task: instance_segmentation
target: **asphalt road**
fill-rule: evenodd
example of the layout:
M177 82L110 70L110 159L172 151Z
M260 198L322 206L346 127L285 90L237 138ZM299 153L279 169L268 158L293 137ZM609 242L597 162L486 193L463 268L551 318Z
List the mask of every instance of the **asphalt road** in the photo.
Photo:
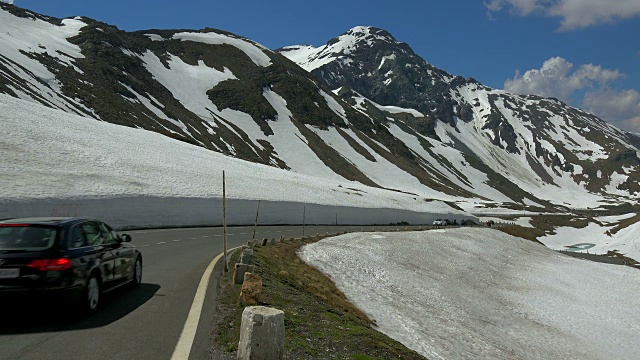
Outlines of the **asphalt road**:
M143 256L143 283L139 289L119 289L105 295L98 313L90 317L77 316L65 304L47 304L46 299L38 299L41 303L26 305L13 309L0 309L0 359L110 359L170 359L183 328L199 283L205 270L212 260L223 251L222 227L212 228L192 228L127 231L133 238L132 243L141 249ZM211 278L189 359L209 359L210 331L215 310L216 284L217 275L215 271ZM301 237L302 226L258 227L256 238ZM396 229L405 227L323 226L306 226L304 235L310 235L348 231ZM246 244L253 236L253 227L228 227L227 236L229 249Z

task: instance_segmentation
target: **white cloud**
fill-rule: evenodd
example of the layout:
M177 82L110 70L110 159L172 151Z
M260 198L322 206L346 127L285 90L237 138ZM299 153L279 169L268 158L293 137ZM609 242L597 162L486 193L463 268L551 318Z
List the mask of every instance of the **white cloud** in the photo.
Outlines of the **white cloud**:
M549 1L535 0L490 0L484 2L485 7L486 6L490 13L500 11L509 8L510 12L518 15L525 16L530 14L538 10L542 10L544 8L542 4Z
M613 22L619 20L640 16L640 0L595 0L491 0L483 2L490 15L503 10L508 10L510 13L522 16L526 16L538 11L549 17L557 17L561 18L560 30L565 31L588 27L594 25Z
M572 30L586 27L598 24L615 22L617 20L630 18L640 16L640 1L636 0L561 0L547 10L547 15L555 17L562 17L561 30Z
M14 4L14 0L0 0L2 2L10 4Z
M609 86L612 81L625 77L617 70L604 69L600 66L591 64L581 65L574 71L574 64L561 57L554 57L545 61L540 69L527 70L523 75L517 70L513 79L507 79L504 84L505 90L516 94L529 94L557 98L567 103L577 105L622 129L635 132L640 132L640 92L633 90L616 91ZM571 101L575 96L584 91L584 98L577 101Z
M560 57L554 57L545 61L540 69L535 69L527 70L522 76L517 70L513 79L509 79L505 81L504 87L507 91L520 94L531 94L546 97L553 97L569 103L573 94L578 90L604 85L623 76L618 70L612 70L604 69L600 66L589 64L580 66L577 70L570 74L574 66L572 63Z

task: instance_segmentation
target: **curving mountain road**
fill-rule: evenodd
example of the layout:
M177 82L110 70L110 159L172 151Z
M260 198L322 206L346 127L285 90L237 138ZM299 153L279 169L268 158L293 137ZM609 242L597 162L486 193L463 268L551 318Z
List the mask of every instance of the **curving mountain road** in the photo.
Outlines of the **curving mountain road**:
M141 249L144 260L143 285L137 290L117 290L104 296L101 310L96 314L87 318L76 316L63 306L47 303L45 298L37 305L25 305L17 309L3 308L0 324L0 358L5 359L120 359L171 359L203 274L212 260L223 251L222 228L184 228L132 231L126 232L132 235L133 243ZM189 359L209 359L210 331L215 308L214 303L217 289L214 285L220 271L219 265L211 277L195 338L190 354ZM298 237L302 235L302 226L258 227L256 238ZM245 244L252 238L253 227L232 227L227 229L229 249ZM399 227L327 226L307 226L304 233L308 236L326 232L357 231L363 229L395 229Z

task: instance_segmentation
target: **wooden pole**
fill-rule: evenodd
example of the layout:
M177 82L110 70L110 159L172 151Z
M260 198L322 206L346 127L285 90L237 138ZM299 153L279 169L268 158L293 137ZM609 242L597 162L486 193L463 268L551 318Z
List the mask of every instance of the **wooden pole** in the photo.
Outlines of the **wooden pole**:
M226 219L226 194L225 171L223 171L223 231L224 253L223 252L224 259L224 273L228 272L227 253L227 242Z
M255 240L256 229L257 227L259 214L260 200L258 200L257 208L256 213L255 223L254 227L252 240Z

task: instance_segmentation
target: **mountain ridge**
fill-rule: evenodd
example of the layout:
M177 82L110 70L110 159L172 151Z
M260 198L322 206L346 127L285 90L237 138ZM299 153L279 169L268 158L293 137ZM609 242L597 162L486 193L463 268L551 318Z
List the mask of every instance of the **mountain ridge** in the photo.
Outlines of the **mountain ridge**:
M280 51L286 56L290 56L306 67L330 88L339 89L353 89L356 93L380 103L415 109L433 118L429 123L438 124L438 120L452 127L451 136L461 132L458 125L473 122L472 132L485 132L487 139L494 145L510 154L524 156L527 164L533 169L539 179L552 184L558 181L553 177L563 172L572 172L575 165L592 168L589 175L595 177L598 168L607 167L604 160L594 167L592 163L602 159L595 158L591 163L585 163L573 158L561 141L575 144L577 140L586 143L579 150L585 158L594 149L588 149L587 142L595 145L599 143L608 146L607 156L614 162L623 159L630 160L624 165L636 169L625 184L618 185L633 192L639 191L635 182L629 180L637 178L637 149L633 135L619 130L590 114L569 106L555 99L545 99L535 96L521 96L489 88L472 79L451 75L441 70L434 70L428 62L404 48L390 48L383 44L376 44L360 51L334 51L332 61L327 61L326 45L314 49L305 48L303 57L295 53L295 47L288 47L289 51ZM585 132L571 134L575 139L560 131L544 131L546 127L560 129L573 122L580 123ZM576 173L576 182L586 181L591 191L597 191L603 182L588 181L586 177ZM441 140L430 125L423 129L422 134ZM553 125L553 116L561 116L563 124ZM531 138L525 141L519 135L528 131ZM593 136L586 133L591 129L599 130ZM481 105L477 92L486 98ZM568 139L553 139L558 133ZM616 172L610 169L607 177L615 176ZM599 132L612 139L603 139ZM502 175L508 174L508 169L503 169ZM350 34L350 30L336 39ZM518 118L516 122L506 118ZM543 146L543 142L547 142L549 146ZM337 42L333 39L327 44ZM412 83L416 86L406 85Z
M639 141L630 135L626 145L613 146L613 136L623 137L621 132L551 100L534 97L516 97L484 86L470 78L455 77L429 64L384 30L360 26L327 43L326 48L341 49L337 58L334 52L327 52L322 65L309 72L291 60L251 40L217 29L122 31L113 26L83 17L62 20L38 15L11 5L0 4L0 31L0 74L0 93L121 125L145 129L231 156L329 180L346 180L432 199L471 204L508 203L542 209L566 206L589 207L637 200L638 159L632 144ZM530 125L559 131L572 130L569 137L555 140L547 133L522 130L514 119L527 112ZM569 117L607 134L599 136L582 134L556 117ZM530 132L533 139L524 143L520 134ZM568 195L557 201L560 186ZM606 143L607 149L584 136ZM39 34L43 40L35 40L27 34ZM593 181L598 167L603 174ZM588 198L575 202L570 196ZM571 167L584 169L579 175Z

